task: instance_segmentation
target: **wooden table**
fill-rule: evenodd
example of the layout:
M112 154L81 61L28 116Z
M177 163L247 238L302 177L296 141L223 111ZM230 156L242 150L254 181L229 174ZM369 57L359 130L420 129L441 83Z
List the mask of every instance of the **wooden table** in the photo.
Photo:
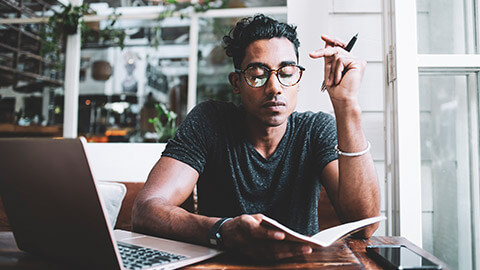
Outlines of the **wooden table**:
M449 269L445 264L435 257L424 250L418 247L406 239L401 237L373 237L368 240L356 239L349 238L338 241L328 248L323 248L315 249L313 253L309 255L287 259L276 263L254 263L235 257L231 254L224 254L212 259L184 268L190 270L197 269L330 269L334 268L339 269L384 269L368 257L365 251L365 246L373 244L393 244L398 245L403 244L420 254L443 267L443 269ZM15 241L11 232L0 232L0 269L63 269L63 267L21 251L16 246Z

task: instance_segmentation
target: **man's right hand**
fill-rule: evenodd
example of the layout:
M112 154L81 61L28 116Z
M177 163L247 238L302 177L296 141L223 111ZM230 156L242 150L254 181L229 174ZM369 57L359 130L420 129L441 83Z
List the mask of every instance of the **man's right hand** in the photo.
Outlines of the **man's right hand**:
M268 229L260 225L263 218L263 214L256 214L254 215L242 215L226 222L221 228L221 233L223 237L223 242L226 249L237 251L248 257L258 260L265 261L272 261L290 257L312 253L312 248L308 245L298 243L285 240L285 233L276 230Z

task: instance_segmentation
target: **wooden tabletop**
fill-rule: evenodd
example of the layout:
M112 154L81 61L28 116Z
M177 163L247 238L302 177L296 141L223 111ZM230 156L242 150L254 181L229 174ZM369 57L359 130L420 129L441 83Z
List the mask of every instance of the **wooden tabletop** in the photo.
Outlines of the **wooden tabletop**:
M308 255L286 259L275 263L254 263L227 253L206 261L190 266L183 268L188 270L201 269L330 269L334 268L339 269L384 269L366 255L365 248L368 245L390 244L395 245L404 245L434 262L442 266L443 269L449 269L445 264L435 257L412 243L406 239L401 237L373 237L367 240L349 238L338 241L329 247L314 249L313 253ZM62 267L41 258L35 257L19 250L16 245L12 232L0 232L0 269L62 269Z

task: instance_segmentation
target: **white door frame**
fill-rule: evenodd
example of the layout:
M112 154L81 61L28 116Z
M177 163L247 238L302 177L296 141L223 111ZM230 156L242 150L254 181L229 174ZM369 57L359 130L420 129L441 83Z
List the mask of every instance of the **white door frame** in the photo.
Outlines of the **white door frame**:
M388 75L385 108L387 123L387 145L386 149L387 163L387 191L391 197L387 200L390 220L389 225L389 234L403 236L418 245L422 246L422 217L421 192L420 126L417 43L416 0L390 0L384 2L384 11L386 35L387 66Z

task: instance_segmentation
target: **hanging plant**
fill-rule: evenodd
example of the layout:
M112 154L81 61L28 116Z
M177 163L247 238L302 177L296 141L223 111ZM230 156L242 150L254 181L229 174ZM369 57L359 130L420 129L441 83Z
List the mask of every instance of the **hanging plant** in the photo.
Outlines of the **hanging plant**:
M60 33L64 33L68 35L71 34L76 34L78 30L78 26L81 18L86 14L96 14L96 12L92 10L89 6L85 4L77 6L73 6L71 3L67 6L63 6L63 10L60 12L54 11L54 15L49 18L49 25Z
M158 47L160 44L160 38L157 34L162 29L161 23L165 18L172 17L177 14L182 19L189 16L187 15L191 12L205 12L211 9L218 9L227 7L229 0L203 0L193 3L188 0L184 1L180 0L162 0L161 3L166 9L160 13L156 20L158 21L157 25L152 29L153 33L153 37L151 43L154 47Z
M105 29L96 31L89 28L83 20L81 20L84 15L94 15L97 13L87 4L76 6L70 4L66 6L61 6L60 11L53 11L54 13L49 19L47 24L42 28L42 34L44 42L41 51L41 53L45 59L49 62L51 67L57 70L63 70L63 66L61 63L60 54L66 41L66 36L77 33L79 28L81 29L82 42L87 42L92 41L92 37L98 36L100 41L120 46L123 50L124 44L125 34L123 30L114 29L113 26L121 14L115 12L107 18L112 21Z
M114 9L113 13L106 19L111 22L104 28L100 30L99 26L97 27L93 27L88 23L81 24L82 38L82 44L94 43L98 43L111 45L118 46L123 50L124 46L124 41L126 37L125 31L114 28L114 26L121 15L121 13L117 13L116 9ZM94 23L98 25L98 21Z
M96 13L86 5L74 6L70 4L67 6L62 6L60 11L53 11L54 13L49 19L47 24L42 29L42 34L44 42L40 54L49 62L51 67L57 70L62 70L63 66L60 60L60 51L64 46L67 35L77 33L80 20L84 14L93 14Z

